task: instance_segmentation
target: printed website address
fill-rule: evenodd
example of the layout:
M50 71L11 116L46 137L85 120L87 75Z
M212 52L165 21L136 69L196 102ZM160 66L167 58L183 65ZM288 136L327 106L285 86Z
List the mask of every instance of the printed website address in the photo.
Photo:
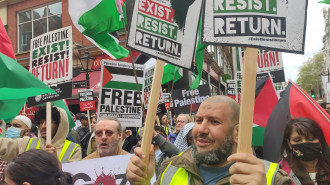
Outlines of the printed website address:
M271 41L276 42L286 42L286 39L271 38L267 38L253 37L249 37L249 40L252 41L262 41L273 42Z

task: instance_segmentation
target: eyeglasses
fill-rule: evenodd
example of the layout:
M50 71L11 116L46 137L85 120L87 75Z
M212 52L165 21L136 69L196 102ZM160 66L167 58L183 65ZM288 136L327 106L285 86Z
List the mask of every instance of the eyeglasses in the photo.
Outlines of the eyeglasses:
M179 123L185 123L185 121L179 120L176 121Z
M110 130L104 130L106 131L102 130L98 130L94 132L96 133L94 134L98 137L100 137L104 134L102 133L105 132L105 135L110 137L116 132L114 132Z

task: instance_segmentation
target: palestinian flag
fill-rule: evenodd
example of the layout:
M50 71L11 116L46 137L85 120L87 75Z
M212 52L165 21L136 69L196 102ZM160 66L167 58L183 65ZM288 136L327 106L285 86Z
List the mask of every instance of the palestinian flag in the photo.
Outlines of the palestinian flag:
M137 87L134 74L133 69L127 66L131 66L131 64L122 62L111 62L118 65L104 65L103 67L102 80L102 87L105 88L109 88L127 90L133 90L137 91ZM136 68L136 71L137 79L139 83L139 88L142 92L142 89L144 81L144 71L145 70Z
M123 58L128 56L128 50L121 46L118 39L113 32L123 29L123 25L121 16L120 11L121 11L120 7L117 8L116 0L69 0L69 13L71 17L73 23L76 28L90 41L98 47L104 52L112 58L117 59ZM122 6L122 14L124 17L125 23L126 25L126 6L124 0L121 0L120 5L118 6Z
M282 96L276 105L269 118L267 124L264 137L264 148L263 152L264 156L264 159L274 162L280 162L280 149L283 138L283 133L287 122L291 119L302 117L306 117L311 119L315 121L319 126L322 130L325 137L326 142L330 145L330 115L317 103L305 92L298 86L294 83L290 81L284 92Z
M263 146L263 142L264 134L268 119L271 114L273 109L278 101L278 98L271 79L269 76L261 79L256 82L255 102L254 109L253 128L252 145L255 146Z
M55 94L55 91L50 88L45 84L33 75L16 61L14 52L12 48L11 43L1 20L0 18L0 120L5 120L7 123L17 116L24 105L28 97L36 96L42 94L51 93Z

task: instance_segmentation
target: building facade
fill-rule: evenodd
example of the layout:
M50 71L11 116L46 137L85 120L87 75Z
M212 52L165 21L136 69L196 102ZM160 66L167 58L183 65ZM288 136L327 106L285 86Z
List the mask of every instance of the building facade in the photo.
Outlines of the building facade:
M323 8L323 13L325 24L325 35L323 36L323 40L324 48L323 46L324 61L323 74L327 74L327 76L330 72L330 8Z
M90 87L94 89L94 94L98 94L100 75L100 68L99 61L103 58L108 58L107 56L80 33L73 25L68 10L69 5L68 0L0 0L0 16L8 33L10 39L18 62L27 69L29 69L30 59L30 40L44 33L64 27L72 26L73 36L73 81L81 81L86 80L85 74L82 70L82 66L79 58L83 56L87 48L91 56L95 58L94 65L94 69L89 73L90 77ZM209 46L205 51L203 71L201 84L210 84L211 95L225 94L226 85L222 78L226 74L233 76L232 60L230 47ZM73 98L68 98L68 102L74 113L78 111L79 103L77 93L78 89L73 89ZM182 88L181 83L185 85L190 84L193 80L193 72L185 70L182 82L181 82L173 88ZM126 40L125 32L119 32L119 36L120 44L125 46ZM128 15L132 8L133 0L126 0ZM126 58L121 60L127 61L130 59Z

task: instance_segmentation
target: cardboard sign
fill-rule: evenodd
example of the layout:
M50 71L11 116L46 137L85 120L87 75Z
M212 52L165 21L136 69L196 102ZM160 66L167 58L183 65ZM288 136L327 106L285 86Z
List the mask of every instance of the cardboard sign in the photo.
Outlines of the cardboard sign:
M270 74L274 84L275 83L285 82L285 76L284 69L279 69L281 70L271 71L270 70ZM258 73L257 76L257 80L270 75L266 72L264 73Z
M80 110L83 111L91 110L95 110L95 101L93 100L94 101L89 101L79 102L80 106Z
M90 101L94 100L93 90L91 89L84 89L82 90L78 90L79 97L79 101L82 102Z
M178 66L191 69L194 57L196 41L198 30L198 26L202 2L202 0L187 1L177 0L166 1L162 0L136 0L134 5L127 43L128 46L143 53L163 60Z
M27 104L30 106L66 98L72 97L72 31L72 26L67 27L52 31L31 39L30 62L30 72L50 87L56 91L56 94L46 94L37 96L29 99Z
M120 62L116 61L104 60L102 62L101 79L101 83L102 87L100 90L100 96L99 100L98 107L99 116L108 116L117 118L121 123L123 127L137 127L141 126L142 122L142 111L141 104L138 93L135 79L131 63ZM144 82L144 65L135 64L135 68L139 85L140 90L144 89L143 88Z
M150 96L152 83L154 71L154 66L151 67L145 70L145 80L143 92L143 96L144 106L146 110L148 107ZM162 91L160 91L159 103L162 103L163 101Z
M186 113L184 114L189 114L191 105L192 103L192 112L196 113L199 106L203 101L209 97L210 97L210 88L208 84L204 85L200 85L197 89L193 90L188 90L184 89L176 90L173 91L173 106L175 114Z
M307 10L307 0L292 0L288 1L278 0L256 0L244 1L222 0L216 0L212 1L204 1L203 15L202 39L202 43L214 45L216 44L240 46L249 46L257 48L262 48L301 54L304 54L304 46Z
M237 88L236 85L236 80L227 80L227 96L228 96L236 100L237 93L236 88Z
M73 89L80 88L86 88L86 81L84 80L82 81L78 81L72 82L72 87Z
M37 110L38 112L38 107L34 106L30 107L27 106L27 104L24 104L24 106L20 112L19 115L23 115L26 116L32 120L34 119L35 113Z
M132 154L128 154L126 155L120 155L108 157L104 157L100 158L74 162L61 164L63 171L71 173L73 175L74 185L98 184L121 184L125 185L126 184L130 184L126 178L126 168ZM151 184L155 182L155 175L151 180Z
M259 50L258 53L257 74L257 79L264 78L262 77L268 76L268 71L270 72L273 82L273 83L284 82L285 82L284 65L283 67L282 53L277 51L261 50ZM242 48L237 48L237 50L236 50L239 54L238 56L239 64L243 69L244 67L244 49Z

